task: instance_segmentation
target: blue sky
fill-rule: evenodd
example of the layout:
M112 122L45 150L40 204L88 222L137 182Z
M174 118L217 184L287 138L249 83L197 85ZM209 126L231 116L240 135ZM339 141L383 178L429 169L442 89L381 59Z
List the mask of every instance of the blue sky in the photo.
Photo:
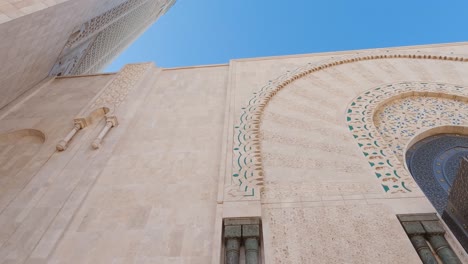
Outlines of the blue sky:
M127 63L154 61L158 66L167 68L172 67L226 63L231 59L296 54L357 49L468 41L468 0L394 0L390 1L368 0L236 0L178 0L174 6L112 63L105 71L117 71Z

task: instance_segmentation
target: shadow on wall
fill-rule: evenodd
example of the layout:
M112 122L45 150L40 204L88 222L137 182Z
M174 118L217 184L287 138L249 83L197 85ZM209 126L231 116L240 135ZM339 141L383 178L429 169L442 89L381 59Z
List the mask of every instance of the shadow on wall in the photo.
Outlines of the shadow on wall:
M20 129L22 130L17 130L13 132L6 133L0 134L0 143L1 145L14 143L26 143L28 142L33 144L37 144L37 143L41 144L45 142L45 134L38 130L32 129Z
M36 154L46 139L45 135L41 131L33 129L24 129L20 130L17 130L13 132L4 133L0 134L0 184L3 188L13 185L18 181L15 177L29 162Z

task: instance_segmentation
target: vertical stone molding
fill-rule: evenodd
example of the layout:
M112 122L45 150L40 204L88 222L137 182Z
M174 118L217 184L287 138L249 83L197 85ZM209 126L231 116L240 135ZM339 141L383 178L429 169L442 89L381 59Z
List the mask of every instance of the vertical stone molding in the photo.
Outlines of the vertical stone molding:
M241 235L242 231L242 230L240 225L235 225L231 226L225 226L224 230L225 248L225 263L228 264L239 264Z
M73 128L72 129L66 136L63 140L59 141L60 142L56 145L56 149L59 151L63 151L67 149L68 145L68 144L71 140L81 128L82 128L80 124L76 123L75 123Z
M93 141L92 146L94 149L98 149L101 147L101 143L104 137L106 136L110 129L118 125L118 122L116 117L114 116L110 116L112 117L106 117L106 123L104 127L96 139Z
M244 240L245 251L246 257L246 264L258 264L259 249L260 227L259 225L243 225L242 228L242 236Z

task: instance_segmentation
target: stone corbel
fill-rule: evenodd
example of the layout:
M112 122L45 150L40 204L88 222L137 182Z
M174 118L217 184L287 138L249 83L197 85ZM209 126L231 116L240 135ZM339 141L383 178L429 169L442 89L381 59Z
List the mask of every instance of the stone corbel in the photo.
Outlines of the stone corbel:
M106 117L106 122L105 126L101 131L96 139L92 142L92 146L94 149L98 149L101 147L101 143L103 139L109 131L112 128L118 125L118 121L116 117L117 116L108 116L110 117Z

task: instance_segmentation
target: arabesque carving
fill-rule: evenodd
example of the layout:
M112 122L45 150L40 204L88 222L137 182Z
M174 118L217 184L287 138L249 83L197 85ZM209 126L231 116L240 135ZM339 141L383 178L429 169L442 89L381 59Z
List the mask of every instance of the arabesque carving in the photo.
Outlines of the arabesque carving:
M114 58L119 54L149 26L168 10L175 2L175 0L128 0L123 3L115 7L100 15L93 18L86 22L74 31L70 36L59 58L50 72L50 75L78 75L95 73L100 71Z
M66 49L69 49L95 35L120 18L133 10L149 0L128 0L121 4L96 17L95 17L81 25L70 37L67 42L65 46Z

